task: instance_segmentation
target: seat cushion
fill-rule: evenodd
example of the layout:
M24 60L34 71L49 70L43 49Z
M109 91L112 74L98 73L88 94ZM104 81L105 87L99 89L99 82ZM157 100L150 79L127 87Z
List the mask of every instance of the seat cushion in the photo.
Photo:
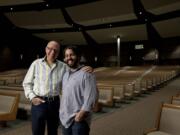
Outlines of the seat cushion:
M147 134L148 135L173 135L171 134L160 131L154 131Z

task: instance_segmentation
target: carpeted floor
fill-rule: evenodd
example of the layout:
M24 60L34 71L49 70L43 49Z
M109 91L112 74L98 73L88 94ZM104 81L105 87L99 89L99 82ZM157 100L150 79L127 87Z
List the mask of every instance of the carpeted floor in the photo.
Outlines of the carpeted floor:
M143 94L143 95L132 100L127 103L123 103L118 107L112 109L108 108L103 109L102 113L95 114L95 115L92 122L90 135L142 135L144 130L154 127L158 112L159 112L159 108L161 103L164 102L168 103L170 100L171 96L176 95L179 91L180 93L180 76L179 78L175 79L159 90L157 90L148 94ZM8 128L4 129L0 129L0 135L30 135L32 134L31 129L31 122L29 121L20 121L18 122L14 122L15 124L11 123ZM59 135L61 135L60 131L60 127L59 130Z

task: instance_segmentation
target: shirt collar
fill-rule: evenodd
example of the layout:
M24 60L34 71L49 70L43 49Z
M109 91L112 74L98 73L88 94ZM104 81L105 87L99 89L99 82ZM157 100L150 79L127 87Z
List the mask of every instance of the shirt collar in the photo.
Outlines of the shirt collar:
M46 62L47 56L45 56L42 58L42 62ZM54 63L57 63L57 59L56 59Z
M79 70L83 67L85 67L83 65L79 65L76 69L69 68L69 72L75 72Z

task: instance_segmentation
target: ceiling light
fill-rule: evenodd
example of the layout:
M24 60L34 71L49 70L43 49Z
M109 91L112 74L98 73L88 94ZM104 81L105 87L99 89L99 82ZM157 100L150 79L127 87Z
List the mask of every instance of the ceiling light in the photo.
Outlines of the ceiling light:
M117 43L120 44L120 36L118 34L117 39Z
M13 9L14 8L10 8L11 12Z
M140 10L139 14L141 15L142 13Z

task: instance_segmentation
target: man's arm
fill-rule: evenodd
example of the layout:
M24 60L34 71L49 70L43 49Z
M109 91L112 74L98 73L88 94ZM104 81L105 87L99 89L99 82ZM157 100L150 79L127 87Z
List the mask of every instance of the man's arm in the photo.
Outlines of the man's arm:
M82 121L85 118L89 112L91 112L93 104L95 104L96 99L97 95L96 84L96 80L94 74L87 74L87 75L84 82L85 82L84 97L84 102L82 106L80 111L76 114L75 119L76 122Z
M30 67L23 81L23 86L25 94L25 95L30 101L35 97L37 96L33 93L34 78L35 70L35 63L33 62Z

